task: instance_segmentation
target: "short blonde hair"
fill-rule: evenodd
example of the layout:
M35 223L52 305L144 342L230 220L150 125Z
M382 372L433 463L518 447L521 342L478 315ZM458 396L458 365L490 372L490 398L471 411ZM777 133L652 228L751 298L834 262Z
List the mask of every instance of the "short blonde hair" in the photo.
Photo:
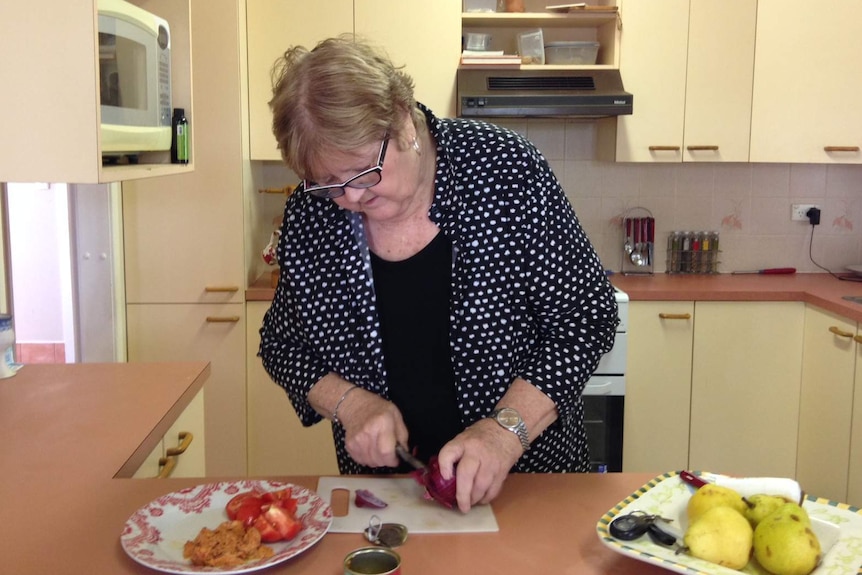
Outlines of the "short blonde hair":
M352 35L347 34L321 41L312 51L300 45L289 48L275 64L272 71L273 97L269 104L273 114L273 131L285 163L302 178L309 177L315 161L329 150L350 151L379 141L387 131L394 142L402 142L402 119L406 113L411 116L418 132L425 130L425 116L416 106L413 80L408 74L396 67L382 51Z

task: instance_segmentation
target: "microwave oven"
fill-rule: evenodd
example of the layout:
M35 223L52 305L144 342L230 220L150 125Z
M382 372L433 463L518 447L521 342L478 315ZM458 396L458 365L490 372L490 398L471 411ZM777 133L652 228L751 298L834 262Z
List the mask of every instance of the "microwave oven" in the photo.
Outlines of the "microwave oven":
M125 0L98 0L98 31L101 134L101 149L104 156L131 155L141 152L169 150L171 145L172 104L171 99L171 52L170 29L167 21Z

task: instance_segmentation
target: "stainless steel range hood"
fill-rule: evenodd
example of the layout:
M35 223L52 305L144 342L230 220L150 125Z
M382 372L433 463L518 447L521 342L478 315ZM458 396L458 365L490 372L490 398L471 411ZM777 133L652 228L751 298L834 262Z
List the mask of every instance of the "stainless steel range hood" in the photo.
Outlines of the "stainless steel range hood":
M616 70L585 70L581 71L522 69L463 69L458 70L458 115L464 117L547 117L596 118L633 114L633 95L624 90L620 73Z

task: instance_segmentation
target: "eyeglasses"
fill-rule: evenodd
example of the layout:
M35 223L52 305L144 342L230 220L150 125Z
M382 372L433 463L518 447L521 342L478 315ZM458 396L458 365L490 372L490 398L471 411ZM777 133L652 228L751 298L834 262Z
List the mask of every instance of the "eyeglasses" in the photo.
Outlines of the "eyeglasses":
M385 155L388 145L389 135L387 131L382 142L378 157L376 166L365 170L340 184L322 185L318 185L314 182L307 180L303 180L303 187L304 191L316 197L324 199L332 199L340 197L345 194L345 187L349 187L357 189L366 189L378 184L382 178L382 172Z

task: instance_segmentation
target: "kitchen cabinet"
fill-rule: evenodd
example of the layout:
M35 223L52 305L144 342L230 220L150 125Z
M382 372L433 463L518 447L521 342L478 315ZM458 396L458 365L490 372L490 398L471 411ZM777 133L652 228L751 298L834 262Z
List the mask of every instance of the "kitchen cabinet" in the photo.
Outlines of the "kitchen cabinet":
M796 473L797 448L805 309L802 302L708 302L697 302L692 365L691 424L689 466L694 469L741 475L794 477Z
M655 473L688 468L689 444L689 424L695 305L692 301L669 302L634 301L629 303L629 317L630 325L626 381L626 404L624 425L623 470Z
M618 11L612 10L618 3L614 0L607 0L590 3L597 7L606 6L608 10L590 10L566 12L549 12L544 7L549 4L543 0L526 0L524 12L510 13L464 12L461 16L462 37L468 33L491 34L490 50L502 50L507 54L518 54L518 34L541 28L544 43L560 41L585 41L600 42L596 65L553 65L523 64L521 69L564 70L581 70L610 68L615 69L619 67L620 20Z
M246 344L248 395L248 472L250 476L307 475L339 475L330 422L324 421L308 428L302 426L284 390L270 379L257 356L260 342L259 330L270 303L254 301L247 304L247 329Z
M245 313L243 304L210 305L206 304L131 304L127 306L128 358L130 362L182 361L199 360L211 362L211 374L207 383L204 409L206 441L206 475L211 476L246 475L246 450Z
M212 362L212 373L205 400L205 420L208 439L206 461L208 475L246 475L245 350L245 321L244 288L246 284L244 241L244 178L248 162L243 158L240 41L243 3L236 0L193 0L192 30L196 40L194 47L194 79L197 84L195 107L196 136L195 161L198 169L189 174L123 183L123 212L128 352L129 361L161 361L199 359Z
M3 129L0 133L0 181L98 183L193 172L193 164L171 164L169 151L142 154L138 165L103 166L100 139L100 112L97 0L73 0L62 2L51 0L34 0L26 2L4 2L0 12L0 50L4 54L2 123ZM190 0L131 0L137 5L167 20L171 28L171 62L172 106L186 108L192 132L196 129L192 103Z
M134 478L171 477L204 477L206 473L205 455L204 390L202 389L195 396L164 437L133 476Z
M634 94L634 114L617 118L615 160L622 162L748 162L757 1L750 0L626 0L622 7L623 28L620 45L620 70L626 90Z
M851 434L853 429L854 407L854 391L856 374L862 372L862 361L858 361L860 350L857 324L833 313L808 305L805 316L805 332L800 411L797 478L807 493L841 502L848 502L848 480L851 462ZM856 493L856 505L862 503Z
M751 162L862 163L862 109L851 95L862 91L862 76L855 72L862 57L862 4L854 0L834 0L823 10L812 9L811 3L800 0L758 0L757 35L751 123Z
M433 2L391 2L383 0L330 0L314 3L291 0L248 0L247 5L248 94L250 154L252 160L282 161L271 128L272 119L268 104L272 90L270 72L275 61L292 45L303 45L310 48L325 38L352 32L385 49L396 65L402 65L415 82L416 98L442 117L454 115L456 70L460 53L459 30L460 0L445 0Z
M860 330L857 329L857 335L855 339L857 343L856 350L856 359L853 400L848 478L848 486L846 502L856 507L862 508L862 358L859 344Z

